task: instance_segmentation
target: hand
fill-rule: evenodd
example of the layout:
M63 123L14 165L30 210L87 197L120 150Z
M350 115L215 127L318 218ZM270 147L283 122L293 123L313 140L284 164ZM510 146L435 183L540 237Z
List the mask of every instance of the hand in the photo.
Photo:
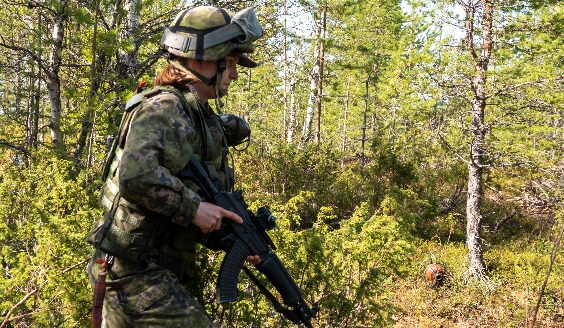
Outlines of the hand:
M211 203L205 202L201 202L192 223L198 227L202 232L207 233L217 230L221 227L222 218L226 218L231 219L240 224L243 224L243 219L235 213L224 209ZM254 265L258 265L261 261L260 257L256 255L249 255L246 260Z
M249 255L246 260L254 265L258 265L261 261L260 257L257 255Z
M241 225L243 223L243 219L235 213L224 209L223 208L208 202L201 202L195 215L192 223L198 227L202 232L207 233L220 229L222 220L222 218L227 218L233 220Z

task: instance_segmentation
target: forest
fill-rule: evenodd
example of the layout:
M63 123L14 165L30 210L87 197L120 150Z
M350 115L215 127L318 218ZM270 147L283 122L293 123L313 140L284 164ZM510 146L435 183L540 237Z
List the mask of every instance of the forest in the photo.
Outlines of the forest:
M229 150L237 182L252 210L267 205L277 218L277 228L269 232L277 248L276 252L301 289L305 300L320 307L313 327L564 327L564 248L561 242L564 226L564 2L559 0L232 0L210 1L155 0L1 0L0 27L0 327L89 327L93 294L85 271L93 250L85 238L103 211L98 202L103 164L127 103L141 81L151 86L157 73L168 63L160 42L165 27L180 10L199 5L211 5L236 11L253 6L266 33L251 56L260 65L255 69L241 68L221 111L245 117L252 129L251 142ZM244 274L239 277L239 302L218 305L215 301L215 284L223 254L200 247L198 254L199 278L196 297L222 327L292 327ZM424 274L432 263L444 267L443 281L428 280Z

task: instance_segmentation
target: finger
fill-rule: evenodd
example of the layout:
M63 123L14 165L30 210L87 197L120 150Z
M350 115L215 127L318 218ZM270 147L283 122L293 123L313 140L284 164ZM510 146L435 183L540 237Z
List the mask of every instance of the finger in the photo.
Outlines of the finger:
M252 255L248 256L246 260L249 262L250 262L255 265L259 264L261 261L260 257L256 255Z
M212 230L219 230L221 227L222 222L221 219L217 219L219 220L216 220L216 222Z
M209 233L213 231L214 231L213 227L207 227L199 229L204 233Z
M223 217L230 219L240 224L244 223L243 222L243 220L240 216L233 212L226 210L225 210L223 214Z

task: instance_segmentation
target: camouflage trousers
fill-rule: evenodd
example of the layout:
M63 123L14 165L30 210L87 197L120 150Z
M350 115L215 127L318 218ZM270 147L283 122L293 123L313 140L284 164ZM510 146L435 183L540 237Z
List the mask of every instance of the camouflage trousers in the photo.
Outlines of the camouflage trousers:
M175 275L168 270L152 262L130 261L116 258L114 265L108 275L106 281L107 285L102 316L102 327L110 328L133 327L191 327L195 328L212 327L212 321L201 306L179 282ZM94 263L96 259L104 258L100 251L96 251L88 268L89 279L92 287L102 269L101 265Z

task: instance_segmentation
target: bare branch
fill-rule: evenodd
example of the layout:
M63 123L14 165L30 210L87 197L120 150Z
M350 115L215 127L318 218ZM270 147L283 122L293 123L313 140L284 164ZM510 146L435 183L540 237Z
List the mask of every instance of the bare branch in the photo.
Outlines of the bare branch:
M440 133L437 133L438 136L440 141L450 150L451 150L454 155L464 162L464 163L469 164L469 161L467 160L454 149L444 138Z
M19 151L24 153L27 156L32 157L32 153L25 148L26 147L18 146L7 141L3 140L0 139L0 145L4 145L5 146Z
M9 43L7 42L2 34L0 34L0 46L5 48L19 52L22 52L27 55L31 57L39 67L41 71L45 72L49 70L45 67L41 58L38 54L32 51L25 47L23 47L17 46L13 40Z
M8 323L12 320L10 317L14 310L22 304L26 302L29 298L39 291L39 288L35 288L29 292L17 303L9 310L4 319L4 320L0 326L0 328L8 327Z

